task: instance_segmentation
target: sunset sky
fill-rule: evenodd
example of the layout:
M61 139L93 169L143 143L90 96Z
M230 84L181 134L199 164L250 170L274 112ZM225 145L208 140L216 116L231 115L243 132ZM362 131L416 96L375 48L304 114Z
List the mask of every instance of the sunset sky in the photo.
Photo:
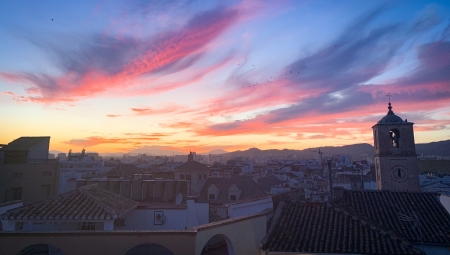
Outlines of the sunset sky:
M70 149L80 152L83 147L89 152L128 152L146 148L158 148L183 152L195 151L199 153L217 149L232 151L257 147L261 149L302 149L310 147L335 146L358 143L373 143L371 127L387 113L388 93L392 94L393 111L402 118L414 123L416 144L450 139L450 1L444 1L290 1L109 1L38 1L12 0L0 2L0 143L7 143L21 136L51 136L50 149L66 152Z

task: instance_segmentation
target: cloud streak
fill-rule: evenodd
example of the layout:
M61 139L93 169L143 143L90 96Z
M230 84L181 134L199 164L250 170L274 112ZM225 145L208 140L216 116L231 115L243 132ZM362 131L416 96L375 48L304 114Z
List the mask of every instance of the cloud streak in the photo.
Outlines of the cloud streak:
M419 66L411 72L386 84L365 85L365 83L384 73L399 51L407 43L423 33L435 27L440 23L440 19L434 16L435 12L430 10L424 11L416 20L409 24L386 24L374 28L372 24L377 17L385 12L387 7L382 6L369 12L352 22L352 26L343 31L340 36L327 46L286 66L280 76L266 82L262 85L248 82L249 78L244 75L232 79L242 81L241 87L225 96L210 101L212 105L206 113L216 115L237 113L258 107L286 104L278 109L259 114L250 119L211 125L196 130L198 135L221 136L243 134L272 134L276 132L312 132L298 137L309 139L339 136L333 129L350 125L349 123L339 124L338 122L347 118L365 118L369 114L381 114L385 108L386 92L394 95L396 109L404 111L415 111L419 105L423 111L449 106L450 98L450 43L444 39L421 45L417 49ZM312 130L303 127L319 123L322 124ZM360 127L366 130L373 122ZM351 125L358 126L358 123L353 121ZM357 132L366 133L363 129Z
M58 44L53 44L49 49L44 42L36 43L41 47L46 47L46 50L51 52L63 75L52 75L44 73L0 73L0 78L12 82L25 82L29 84L26 91L31 101L48 103L52 102L73 101L97 94L118 87L124 88L149 81L156 80L152 75L161 74L176 73L185 70L190 67L200 59L205 50L205 46L220 35L238 19L240 10L233 8L216 8L216 9L204 12L195 16L180 30L162 33L149 39L142 40L123 36L119 37L98 34L89 36L83 41L65 48ZM148 94L162 89L157 84L149 89ZM172 85L161 90L173 89L177 87ZM184 86L181 81L178 86Z

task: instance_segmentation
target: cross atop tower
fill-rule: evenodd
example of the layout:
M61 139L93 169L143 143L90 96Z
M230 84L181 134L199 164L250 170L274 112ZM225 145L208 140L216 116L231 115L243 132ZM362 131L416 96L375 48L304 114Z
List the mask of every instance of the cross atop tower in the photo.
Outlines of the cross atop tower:
M390 99L392 96L389 92L386 96L389 98L388 109L389 109L388 114L393 114L392 109L391 102L390 104Z

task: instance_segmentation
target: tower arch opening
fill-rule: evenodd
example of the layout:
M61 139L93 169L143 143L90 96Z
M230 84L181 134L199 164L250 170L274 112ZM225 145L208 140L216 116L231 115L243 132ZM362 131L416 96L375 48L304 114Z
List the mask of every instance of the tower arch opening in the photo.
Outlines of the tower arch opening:
M397 148L399 148L400 138L400 133L398 129L394 128L389 131L391 132L389 132L392 143L392 147Z

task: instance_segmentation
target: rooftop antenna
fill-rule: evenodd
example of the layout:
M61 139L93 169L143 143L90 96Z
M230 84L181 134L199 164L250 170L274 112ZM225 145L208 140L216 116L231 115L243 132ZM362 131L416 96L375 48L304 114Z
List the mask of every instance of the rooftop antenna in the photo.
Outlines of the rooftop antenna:
M323 151L320 150L320 147L318 151L312 150L309 151L313 152L317 152L319 154L320 158L320 164L322 164L322 162L323 158L322 160Z

